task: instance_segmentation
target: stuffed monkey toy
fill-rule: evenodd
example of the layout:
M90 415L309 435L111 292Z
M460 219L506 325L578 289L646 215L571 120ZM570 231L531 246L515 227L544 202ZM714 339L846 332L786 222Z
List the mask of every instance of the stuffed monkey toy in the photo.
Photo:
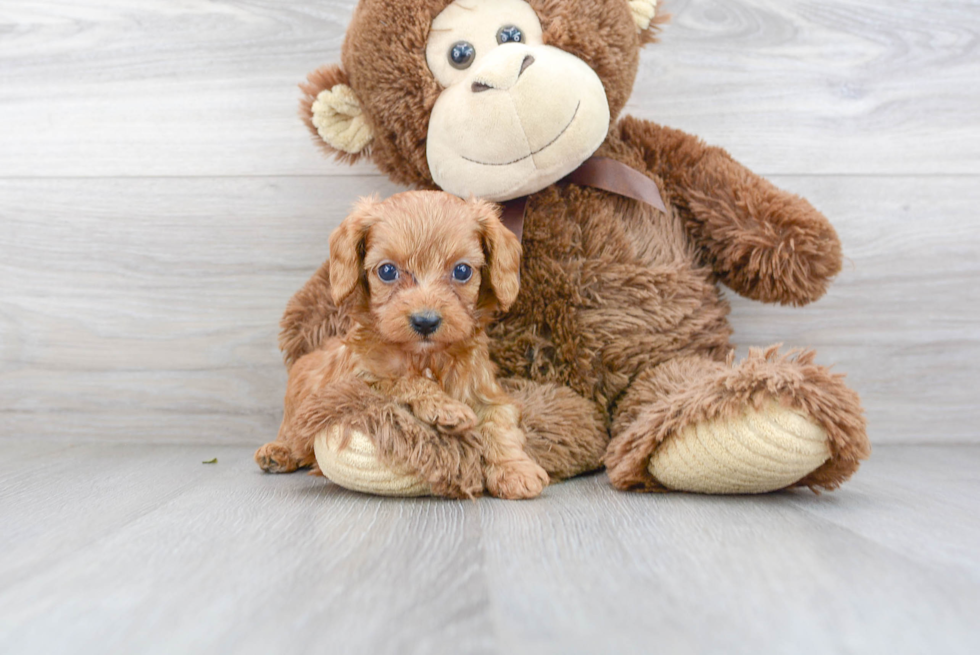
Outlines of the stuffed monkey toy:
M612 485L619 490L757 494L786 488L837 489L870 453L859 396L805 351L780 353L777 346L751 350L746 360L734 362L727 305L717 286L763 302L802 306L821 297L842 265L839 240L828 220L801 197L784 192L693 135L620 114L632 90L642 46L652 43L664 20L651 0L359 0L345 38L341 63L314 71L303 88L302 114L323 150L349 163L366 158L398 184L503 202L505 222L522 237L521 289L515 304L490 327L492 357L522 413L528 452L555 481L605 466ZM439 433L364 386L353 385L312 395L255 458L265 470L283 473L310 465L341 485L377 494L466 496L480 491L471 446ZM282 322L281 346L288 366L349 326L349 308L332 303L326 263L290 301ZM339 449L339 432L355 435Z

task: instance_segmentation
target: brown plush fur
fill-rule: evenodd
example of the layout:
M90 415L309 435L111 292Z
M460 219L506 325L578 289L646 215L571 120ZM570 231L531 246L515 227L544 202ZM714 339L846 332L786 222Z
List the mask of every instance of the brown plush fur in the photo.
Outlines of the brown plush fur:
M866 442L853 436L863 433L864 425L857 396L842 383L841 377L813 364L814 352L791 353L780 357L777 346L764 351L753 349L746 360L734 367L732 357L725 364L696 356L673 359L640 375L621 403L613 427L616 437L609 446L607 457L611 480L617 488L637 490L661 490L660 486L648 472L647 462L656 445L690 425L721 417L738 415L749 407L759 409L767 400L774 399L791 408L800 410L827 428L832 455L828 463L796 485L832 488L838 486L842 476L849 476L869 453ZM691 379L700 380L697 386L690 386ZM659 399L650 404L649 398Z
M418 191L396 195L386 201L362 200L331 237L331 296L336 303L354 297L353 326L343 338L330 338L292 365L280 438L257 451L256 459L264 469L279 472L308 464L314 436L332 420L349 431L350 421L337 407L363 401L364 393L349 385L356 380L405 407L422 423L480 445L487 488L493 495L510 499L536 497L548 482L548 474L523 451L525 436L519 427L519 410L497 381L484 330L498 308L505 309L515 300L519 287L520 243L500 222L494 205L479 201L465 202L446 193ZM456 455L447 462L437 456L426 459L437 468L428 472L438 486L450 485L440 467L455 471L464 459ZM341 402L332 401L328 416L307 401L316 394L315 404L325 402L324 391L339 384L348 385ZM414 322L425 316L439 323L424 329ZM473 493L471 483L454 488L452 493ZM381 279L382 267L395 271L393 280ZM471 471L461 471L467 482L477 478ZM459 266L465 266L462 278L453 275Z
M520 292L508 314L489 327L492 360L523 390L562 387L579 402L593 405L578 416L595 416L613 437L605 462L614 485L623 489L654 490L658 486L645 469L653 449L690 422L739 414L772 399L807 413L829 432L833 456L828 463L796 484L832 489L848 478L869 451L863 414L856 394L813 360L811 354L780 358L773 349L751 355L743 364L732 366L728 306L717 289L720 281L748 298L801 306L820 297L841 266L840 242L827 219L802 198L780 191L717 148L709 147L691 135L631 117L617 118L632 89L640 48L654 32L637 35L624 0L529 0L542 21L546 42L581 57L600 74L613 116L607 140L596 154L613 158L647 174L657 184L668 207L666 212L602 191L559 181L531 196L525 220ZM428 115L441 90L425 64L424 47L430 22L449 0L360 1L343 50L343 68L375 132L370 159L395 181L426 188L434 186L426 164L425 143ZM346 327L351 308L329 302L330 273L323 267L291 301L283 320L282 347L290 363ZM578 472L597 466L595 429L589 427L537 449L529 430L528 451L551 471ZM324 77L306 89L312 95L331 78ZM535 402L524 412L547 411L545 402Z
M601 466L608 442L602 415L593 404L586 401L567 388L552 384L540 384L520 379L501 380L501 384L520 409L521 419L520 427L527 437L525 448L530 457L544 468L552 478L558 480L568 478L597 469Z

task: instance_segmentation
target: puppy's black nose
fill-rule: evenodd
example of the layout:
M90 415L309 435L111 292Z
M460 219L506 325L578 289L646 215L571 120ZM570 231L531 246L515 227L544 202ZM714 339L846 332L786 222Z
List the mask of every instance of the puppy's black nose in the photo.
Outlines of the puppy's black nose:
M441 323L441 318L437 313L430 311L414 314L410 316L410 323L414 331L423 336L427 336L435 332L439 327Z

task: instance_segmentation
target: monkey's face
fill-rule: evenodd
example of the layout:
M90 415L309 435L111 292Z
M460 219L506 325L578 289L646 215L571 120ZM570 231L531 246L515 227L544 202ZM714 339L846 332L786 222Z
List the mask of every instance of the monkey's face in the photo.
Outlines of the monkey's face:
M602 145L612 122L625 105L633 87L641 46L652 41L664 19L654 15L657 0L359 0L344 42L341 65L324 66L309 76L300 110L322 147L345 162L370 159L395 182L427 189L441 188L461 197L475 196L499 201L537 192L575 169Z
M426 60L432 74L443 89L434 106L429 121L425 153L434 182L444 190L464 198L470 195L501 201L538 191L573 171L603 143L609 129L610 108L601 79L586 62L567 51L544 44L541 23L533 8L523 0L456 0L434 18L426 45Z

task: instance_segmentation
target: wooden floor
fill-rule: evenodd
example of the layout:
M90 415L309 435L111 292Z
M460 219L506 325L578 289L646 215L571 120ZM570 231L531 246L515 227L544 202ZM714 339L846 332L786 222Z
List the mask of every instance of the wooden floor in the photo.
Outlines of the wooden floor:
M602 474L549 487L542 498L530 502L383 499L347 492L318 477L261 475L247 447L4 442L0 478L0 653L499 653L978 653L980 640L980 446L881 447L853 482L837 493L817 496L804 491L757 497L623 494L612 490Z

